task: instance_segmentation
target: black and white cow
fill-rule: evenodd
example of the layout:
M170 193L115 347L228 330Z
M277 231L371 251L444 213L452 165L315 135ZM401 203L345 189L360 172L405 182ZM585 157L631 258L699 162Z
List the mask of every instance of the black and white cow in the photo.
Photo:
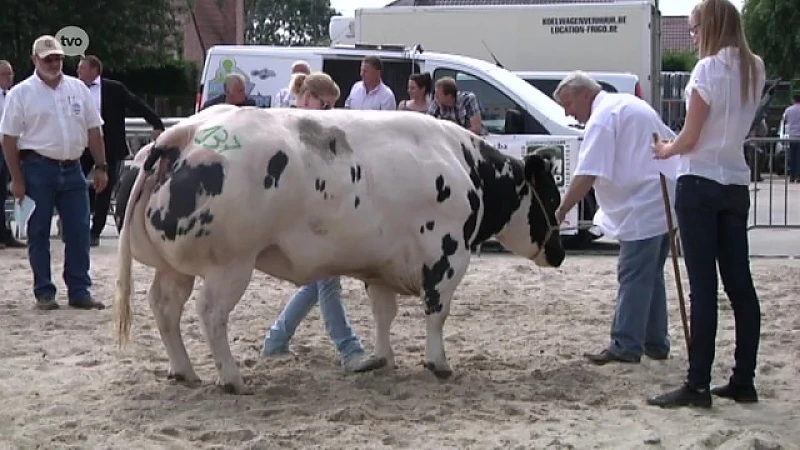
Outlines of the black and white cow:
M238 108L215 106L181 121L139 152L134 162L136 177L132 189L121 188L119 203L124 209L116 306L118 339L122 344L130 338L132 258L156 270L147 296L170 361L169 376L190 381L198 380L183 344L179 326L183 306L190 296L196 276L205 280L196 305L222 384L233 393L248 392L231 354L227 338L227 318L249 284L254 269L298 285L340 274L365 281L376 324L375 356L395 367L389 329L397 311L396 294L420 296L426 316L426 367L441 378L452 374L445 355L442 332L454 291L467 270L472 249L492 236L510 251L545 267L559 267L565 257L553 211L560 203L560 194L544 160L534 155L524 161L505 156L480 137L449 122L412 112Z

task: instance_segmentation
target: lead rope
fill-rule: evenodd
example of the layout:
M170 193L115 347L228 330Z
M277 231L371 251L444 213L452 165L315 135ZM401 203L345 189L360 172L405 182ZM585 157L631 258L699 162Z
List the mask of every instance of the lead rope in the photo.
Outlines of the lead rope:
M541 245L538 250L531 259L537 258L544 250L545 244L551 239L553 231L560 231L560 227L557 225L553 225L548 215L545 207L535 188L532 188L531 191L536 200L545 219L547 226L545 237Z

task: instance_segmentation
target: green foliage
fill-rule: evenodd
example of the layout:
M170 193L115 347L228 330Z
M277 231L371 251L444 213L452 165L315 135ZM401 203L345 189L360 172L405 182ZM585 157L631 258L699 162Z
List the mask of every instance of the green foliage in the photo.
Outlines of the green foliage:
M146 92L151 95L163 96L178 95L191 95L196 92L199 81L199 72L194 62L183 60L169 60L157 65L134 68L122 71L104 71L105 76L122 82L133 92Z
M42 34L55 35L63 26L74 25L86 30L90 41L87 53L97 55L109 70L134 67L144 67L174 58L182 53L183 42L176 11L172 7L172 0L140 0L134 1L96 0L51 0L46 2L21 0L4 2L0 16L0 58L11 60L20 79L33 71L30 55L33 41ZM75 65L75 58L70 58L65 64Z
M763 58L770 77L779 77L787 79L800 75L800 0L745 0L742 12L744 25L752 50Z
M328 30L330 18L338 13L330 7L330 0L245 0L245 8L246 14L245 43L252 44L295 46L324 45L329 42L329 35Z
M688 72L692 70L698 59L696 54L689 52L666 52L662 58L662 71L684 71Z

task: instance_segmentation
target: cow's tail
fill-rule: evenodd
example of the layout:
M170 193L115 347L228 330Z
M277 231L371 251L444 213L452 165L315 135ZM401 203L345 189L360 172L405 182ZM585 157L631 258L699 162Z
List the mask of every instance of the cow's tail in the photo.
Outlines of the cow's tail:
M114 304L115 310L115 327L118 346L123 346L130 341L130 331L133 314L131 303L131 297L133 288L132 275L131 229L132 223L131 219L135 209L135 203L140 199L144 183L156 162L163 156L174 162L180 151L176 148L153 147L139 172L129 196L120 233L118 255L118 276L116 284L116 296Z

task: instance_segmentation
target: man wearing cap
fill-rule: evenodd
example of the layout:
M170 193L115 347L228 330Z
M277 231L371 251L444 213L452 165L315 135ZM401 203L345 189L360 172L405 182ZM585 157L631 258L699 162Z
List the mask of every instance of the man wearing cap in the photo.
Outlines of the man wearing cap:
M12 89L6 99L4 112L0 126L4 152L11 178L11 193L18 201L27 196L36 204L28 223L28 254L34 280L33 290L37 308L47 310L58 308L55 286L51 280L50 239L53 209L57 209L61 222L65 249L63 277L68 289L67 296L69 306L85 309L103 309L105 305L94 300L89 291L91 284L89 273L89 247L90 241L88 183L81 169L80 158L87 144L95 161L94 186L97 192L102 192L108 182L103 138L101 134L102 119L85 84L76 78L64 75L62 71L64 55L61 45L53 36L43 35L33 43L32 58L35 68L34 73Z

